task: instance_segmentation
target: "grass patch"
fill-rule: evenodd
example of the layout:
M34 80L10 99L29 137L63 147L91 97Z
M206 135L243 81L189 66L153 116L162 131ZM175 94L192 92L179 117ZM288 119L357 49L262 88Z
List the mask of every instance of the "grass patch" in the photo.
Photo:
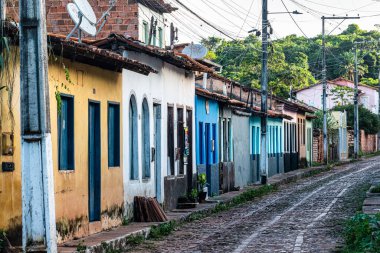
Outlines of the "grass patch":
M380 151L379 151L372 153L368 154L364 154L363 157L367 158L376 157L374 156L379 156L380 155Z
M141 244L145 241L145 237L142 235L133 235L135 236L131 236L127 238L127 243L132 246L136 246Z
M354 216L347 221L344 231L344 237L346 245L342 252L345 253L357 253L361 252L370 253L380 252L380 214L374 215L370 215L359 213Z
M165 223L155 226L152 227L149 234L149 239L155 239L153 240L159 239L166 236L170 235L175 228L179 225L178 223L174 221L170 221L170 222Z

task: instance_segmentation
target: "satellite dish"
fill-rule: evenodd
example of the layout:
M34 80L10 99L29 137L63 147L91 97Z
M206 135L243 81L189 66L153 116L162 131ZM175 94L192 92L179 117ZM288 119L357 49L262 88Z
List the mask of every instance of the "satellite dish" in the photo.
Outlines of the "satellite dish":
M202 59L206 56L208 52L207 48L202 45L198 44L190 44L184 48L182 52L187 55L191 57L191 58L198 59Z
M87 18L83 17L80 11L76 5L72 3L69 3L67 6L67 10L69 14L69 15L75 24L76 25L76 29L75 30L79 28L82 31L92 36L95 36L97 31L95 25L91 24Z
M74 4L78 7L79 10L88 21L94 25L97 23L97 19L95 13L87 0L74 0Z
M105 24L112 8L115 6L117 0L110 0L110 5L107 11L104 12L101 18L97 20L95 13L91 6L87 0L73 0L74 3L67 3L67 10L71 18L75 24L74 28L66 38L67 40L71 38L73 34L77 31L78 33L78 39L80 43L81 40L82 31L92 36L95 36L101 31ZM98 30L96 26L102 21L103 21Z

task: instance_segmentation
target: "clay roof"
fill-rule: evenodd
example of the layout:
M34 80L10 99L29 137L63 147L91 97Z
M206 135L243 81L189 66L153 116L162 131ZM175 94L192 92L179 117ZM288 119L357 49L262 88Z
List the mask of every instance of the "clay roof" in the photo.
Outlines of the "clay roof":
M99 48L95 46L84 43L79 43L77 39L66 40L66 36L55 34L47 34L48 47L56 55L60 55L71 60L113 71L121 72L123 68L142 74L147 75L151 73L156 73L158 72L151 67L133 60L127 59L112 51ZM14 22L6 22L4 32L11 39L11 43L18 45L19 43L19 28Z
M340 78L337 78L331 81L331 82L335 83L341 81L348 82L354 84L354 82L349 80L342 77L338 77ZM368 85L360 83L359 82L358 86L366 87L374 90L378 90L378 87L375 87Z
M177 10L179 9L171 5L167 3L166 3L162 0L137 0L135 1L159 13L170 13Z
M227 104L234 109L243 111L258 115L263 115L260 109L260 107L255 106L251 106L244 102L240 101L236 99L232 99L225 95L210 91L206 89L196 86L195 89L196 94L203 97ZM291 120L292 118L291 116L280 113L273 110L268 110L267 115L268 117L275 118L283 118Z
M87 41L86 42L97 47L111 49L115 51L120 50L127 50L144 53L153 57L156 57L170 64L183 69L192 71L209 72L213 72L213 70L203 65L184 54L176 53L174 51L162 49L158 47L152 46L148 46L141 42L130 37L128 38L123 35L117 34L112 34L106 38L101 39L97 40Z
M348 86L340 83L337 83L341 81L348 82L354 84L353 82L349 80L342 77L338 77L340 78L335 78L337 79L327 81L327 84L330 84L338 86L346 87ZM316 83L307 87L302 88L294 91L295 93L312 88L323 84L321 82L317 82L319 83ZM366 87L377 91L378 89L378 87L375 87L360 83L359 82L358 86Z
M127 59L116 53L110 50L102 49L95 46L79 42L75 40L66 40L65 36L53 34L48 34L48 43L50 47L54 52L54 53L73 60L79 62L86 64L100 67L109 70L114 71L121 72L123 68L142 74L147 75L150 73L156 73L158 72L151 67L133 60Z

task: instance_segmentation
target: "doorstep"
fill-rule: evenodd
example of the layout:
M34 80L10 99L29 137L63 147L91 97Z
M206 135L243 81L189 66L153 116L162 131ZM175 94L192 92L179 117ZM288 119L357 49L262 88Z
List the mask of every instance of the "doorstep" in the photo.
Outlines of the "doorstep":
M76 252L78 246L86 246L87 248L86 252L103 252L103 245L105 244L110 246L113 248L123 248L127 243L128 238L132 236L141 235L147 237L152 226L162 224L158 222L154 223L137 223L133 222L126 226L122 226L95 234L79 239L73 240L59 245L58 252L63 253ZM209 198L208 202L199 204L196 208L190 209L175 209L166 213L169 221L185 221L191 214L211 212L218 203L225 203L230 201L235 197L248 190L260 187L260 185L250 185L243 189L226 193L215 197ZM283 174L279 174L269 178L268 183L277 186L301 179L313 174L318 170L325 171L324 167L313 167L315 168L301 169Z

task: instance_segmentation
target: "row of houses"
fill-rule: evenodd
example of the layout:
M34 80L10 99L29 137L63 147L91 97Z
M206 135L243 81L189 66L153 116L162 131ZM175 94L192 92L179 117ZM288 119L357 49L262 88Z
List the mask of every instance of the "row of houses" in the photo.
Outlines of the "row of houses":
M61 35L49 34L48 38L50 50L49 75L50 112L52 128L54 184L58 238L60 242L94 233L120 225L123 219L133 219L133 201L135 196L156 197L166 211L176 208L178 198L196 187L197 174L206 173L210 195L218 195L259 181L260 132L262 117L268 117L268 148L269 176L293 170L311 163L312 119L313 109L300 103L291 102L274 96L269 99L270 109L267 115L263 115L258 107L261 98L258 90L247 88L218 74L214 69L175 50L169 51L144 45L139 41L119 35L112 35L107 38L79 43L73 40L68 41ZM0 227L17 238L20 234L21 224L21 185L20 94L19 75L14 75L11 97L8 91L2 91L1 121L3 153L1 157L2 169L0 176ZM19 59L6 66L18 73ZM14 45L11 52L17 53L19 49Z
M179 45L166 49L165 14L176 9L160 0L150 1L118 1L99 39L84 38L80 44L76 39L66 40L64 33L69 31L70 23L64 9L68 1L47 1L48 9L49 80L50 112L52 131L55 209L58 238L60 242L88 235L120 225L124 219L133 219L133 201L135 196L155 197L165 210L176 209L178 199L196 187L198 174L206 173L210 195L217 195L256 183L260 180L260 163L261 121L263 117L268 117L267 138L268 162L268 177L311 165L313 158L313 128L314 108L303 103L272 96L268 98L269 109L267 115L260 111L261 95L259 90L246 87L219 74L220 66L205 59L193 59L182 52L185 45ZM11 22L5 30L14 41L11 51L15 56L4 64L7 70L2 72L2 81L7 85L7 89L1 89L1 143L2 147L0 179L0 229L4 229L10 237L21 239L21 163L20 108L19 49L17 45L18 30ZM151 16L158 19L156 43L147 43L147 29ZM99 11L107 6L104 0Z

